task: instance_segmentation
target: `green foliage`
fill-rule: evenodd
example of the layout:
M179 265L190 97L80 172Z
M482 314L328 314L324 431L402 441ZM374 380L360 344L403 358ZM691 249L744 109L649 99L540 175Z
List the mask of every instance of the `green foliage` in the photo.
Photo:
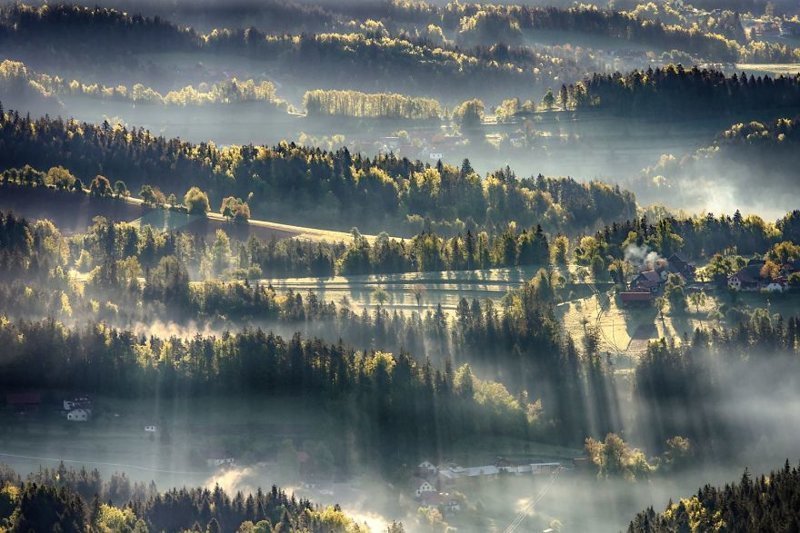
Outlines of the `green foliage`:
M666 297L670 305L670 310L674 313L682 313L686 311L687 307L687 299L684 288L685 286L685 282L681 276L674 274L670 274L664 289Z
M521 228L540 224L544 231L570 233L597 226L599 221L635 216L635 201L631 193L598 182L580 183L569 178L517 178L508 167L494 172L482 181L479 175L460 167L442 164L433 169L422 163L385 154L370 159L343 149L330 152L283 143L275 147L237 146L218 148L210 144L195 145L178 140L167 140L142 130L129 131L121 126L80 124L76 122L47 119L32 121L13 112L0 119L0 141L10 148L0 158L6 169L33 163L43 168L57 162L70 168L78 176L86 180L100 172L116 180L124 180L129 188L139 190L146 205L165 205L166 194L183 192L196 186L213 198L245 198L254 218L281 218L307 225L330 224L333 219L339 227L366 226L379 229L391 224L409 228L409 220L429 218L437 224L459 222L458 229L481 220L483 229L502 228L513 221ZM7 171L8 180L36 179L36 173ZM416 233L427 228L411 226ZM62 150L66 143L73 149Z
M271 104L276 108L285 108L287 104L277 98L274 84L268 81L240 80L234 78L198 88L191 85L162 94L150 87L137 83L129 87L124 85L108 86L95 83L86 84L74 79L70 81L60 77L36 72L28 68L23 62L5 60L0 63L0 86L16 96L34 96L43 99L59 97L80 97L148 105L179 106L202 106L252 102Z
M92 181L90 187L90 193L92 196L103 197L107 197L113 195L113 190L109 181L107 178L101 175L97 175Z
M791 467L787 459L785 467L753 479L749 472L745 471L740 481L721 488L707 485L699 489L696 495L682 499L677 503L670 503L663 513L657 513L651 508L636 515L628 527L629 533L664 533L676 531L707 532L731 531L773 530L783 528L778 524L786 524L790 529L800 523L797 506L793 504L800 494L800 470L796 467Z
M207 194L198 187L192 187L185 193L183 201L184 205L190 214L205 215L209 212L210 208L209 200Z
M626 74L594 74L585 82L588 97L582 104L613 114L627 117L658 116L660 120L672 120L682 117L715 116L721 113L742 113L748 110L780 109L785 107L796 108L800 105L800 77L748 77L745 73L728 76L722 72L697 68L685 69L680 65L663 67L644 71L635 70ZM758 140L759 135L752 135L759 126L753 123L751 127L740 126L722 136L725 140L738 135L754 142ZM675 101L680 101L681 105L676 106ZM687 94L696 95L687 99Z
M597 468L599 477L621 477L631 480L647 478L652 469L642 451L630 448L619 436L610 432L603 441L598 441L592 438L587 438L585 445L586 452L590 460Z
M109 481L103 481L98 471L67 469L62 462L56 469L43 468L23 480L7 467L0 465L0 505L10 504L13 510L0 518L0 527L8 526L8 532L48 531L118 533L146 533L150 531L190 531L197 522L208 523L206 531L222 531L222 524L226 525L224 530L248 533L272 533L272 523L279 524L281 531L301 531L311 533L358 533L359 527L337 506L321 508L304 499L290 496L274 485L267 491L260 489L250 494L229 495L218 486L212 488L181 488L159 493L155 484L131 483L124 474L114 473ZM2 524L2 518L8 518L8 524ZM120 485L125 487L124 493L119 492Z
M485 107L483 102L478 99L473 99L462 102L453 112L453 119L465 129L472 129L480 127L484 117Z
M220 210L220 214L237 223L247 223L250 217L250 212L249 205L239 198L229 197L223 199Z
M44 178L44 183L52 186L58 189L65 190L72 188L76 179L67 169L59 166L50 168ZM31 178L24 179L24 171L22 181L35 182L40 180L31 180Z
M441 118L442 110L438 101L428 98L420 98L388 93L370 94L354 91L320 90L306 91L303 99L305 108L310 116L337 116L357 118L375 118L421 120L437 120Z

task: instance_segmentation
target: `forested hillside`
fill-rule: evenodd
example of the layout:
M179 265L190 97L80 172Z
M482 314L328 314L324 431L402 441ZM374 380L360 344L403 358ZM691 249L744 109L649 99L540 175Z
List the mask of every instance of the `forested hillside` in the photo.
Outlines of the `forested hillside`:
M12 531L107 531L111 532L184 531L201 529L207 531L239 531L244 533L264 531L293 531L315 533L351 533L360 531L359 526L336 507L321 508L304 499L298 499L275 486L266 491L259 489L255 494L228 494L218 486L212 488L181 488L160 492L154 484L134 483L123 473L116 473L108 480L103 480L98 470L68 469L63 462L55 469L46 468L23 478L7 466L0 463L0 526Z
M639 178L632 180L643 186L638 188L644 195L669 190L675 198L685 198L696 197L703 188L710 188L718 198L746 197L752 192L754 175L760 175L759 182L773 192L774 196L768 199L759 195L752 196L747 205L751 207L758 205L776 205L780 208L794 209L794 205L791 201L799 191L794 170L797 164L798 121L786 118L734 124L718 134L712 143L691 153L678 157L672 154L664 154L657 163L643 170Z
M655 533L678 531L722 531L739 532L762 531L793 531L800 528L800 519L797 502L800 497L800 470L787 460L784 468L765 475L755 476L746 470L738 483L727 484L723 487L705 486L698 490L697 495L670 504L664 512L658 514L651 508L637 515L628 528L628 532Z
M743 115L767 111L780 112L800 108L800 76L779 77L774 79L769 76L748 76L744 73L727 76L721 72L694 67L686 69L679 65L640 71L636 70L626 74L603 75L595 74L586 83L588 97L582 107L594 108L623 117L648 117L662 121L692 117L727 115Z
M113 182L120 180L135 194L147 185L181 197L191 186L198 186L209 194L214 207L229 196L247 199L253 218L276 218L286 222L326 224L346 230L356 225L365 232L390 228L405 233L404 224L422 218L437 223L460 221L475 228L503 228L511 221L524 228L539 224L548 231L574 232L633 214L635 203L632 193L599 182L579 183L569 178L518 178L509 168L498 170L483 180L466 161L459 167L438 163L435 167L390 154L373 157L350 153L346 148L332 152L284 143L274 147L248 145L219 148L212 143L192 144L176 139L164 139L147 131L103 124L97 125L52 118L31 119L9 111L0 118L0 166L7 169L27 166L42 169L63 165L86 185L99 173Z
M799 529L796 456L800 435L800 187L797 180L800 115L800 7L795 0L537 0L474 3L445 0L97 0L98 5L30 0L0 4L0 461L0 529L0 533L189 533L397 533L794 531ZM749 475L787 460L785 468L757 479Z

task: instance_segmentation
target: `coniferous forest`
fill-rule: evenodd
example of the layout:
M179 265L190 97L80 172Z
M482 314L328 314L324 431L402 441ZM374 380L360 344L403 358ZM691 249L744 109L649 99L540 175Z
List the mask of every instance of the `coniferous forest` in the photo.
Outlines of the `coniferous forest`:
M616 0L459 3L446 0L307 0L54 3L0 1L0 532L428 533L797 531L800 518L797 489L800 433L800 190L796 178L800 112L800 8L789 0Z

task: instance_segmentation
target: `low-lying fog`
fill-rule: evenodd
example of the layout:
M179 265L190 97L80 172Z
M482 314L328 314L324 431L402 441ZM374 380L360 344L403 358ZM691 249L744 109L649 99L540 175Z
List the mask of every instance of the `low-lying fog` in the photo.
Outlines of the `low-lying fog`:
M224 405L205 402L111 401L107 407L114 411L103 427L72 428L65 437L62 423L49 437L37 424L18 426L0 436L0 462L8 463L23 474L45 467L55 467L61 459L73 467L98 468L107 479L113 471L125 471L132 481L155 481L162 490L173 486L218 485L230 491L251 491L276 484L321 504L339 503L348 513L380 532L393 520L402 520L407 531L427 531L418 522L410 481L414 465L398 469L397 479L389 481L376 472L358 465L358 458L348 457L354 470L344 476L312 481L304 480L282 462L287 438L299 442L325 438L319 429L333 423L320 414L298 407L290 418L303 437L280 435L288 429L279 427L290 404L277 399L255 407L232 399ZM746 467L754 476L782 466L787 457L793 464L800 456L800 395L797 388L798 362L768 357L759 363L718 361L708 395L696 398L696 407L669 416L699 424L711 420L730 426L727 450L707 449L705 442L693 442L696 452L707 457L677 472L657 472L648 480L597 479L591 472L568 469L553 479L547 476L504 477L453 488L465 494L470 509L447 518L460 531L503 531L520 511L528 515L519 531L542 531L557 520L563 531L622 531L635 513L649 506L662 511L669 501L692 496L700 486L738 481ZM237 448L238 456L235 466L213 469L202 464L202 453L223 443L230 450ZM149 418L162 421L158 431L167 430L170 437L167 441L128 436ZM631 435L648 433L647 424L659 424L657 416L628 431ZM339 461L337 444L332 444L335 461Z

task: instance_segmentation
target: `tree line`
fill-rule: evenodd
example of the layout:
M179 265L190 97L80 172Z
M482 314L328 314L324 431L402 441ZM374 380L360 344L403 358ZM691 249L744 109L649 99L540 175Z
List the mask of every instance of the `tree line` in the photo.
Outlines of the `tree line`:
M0 65L0 86L6 94L25 94L28 90L43 98L54 97L86 97L129 102L137 104L152 104L184 106L257 102L286 107L286 104L277 98L275 86L269 81L239 80L235 78L208 85L204 84L199 87L188 86L161 94L152 88L137 83L130 88L124 85L108 86L97 83L88 84L75 80L67 80L59 76L53 76L31 70L22 61L4 60Z
M410 97L399 94L368 94L356 91L332 90L315 90L306 92L303 99L304 106L309 116L339 116L361 118L377 118L419 120L438 120L442 118L442 108L437 100L429 98Z
M310 409L338 422L331 430L340 439L349 432L356 435L353 452L377 466L387 467L399 461L446 453L450 443L480 435L528 438L539 417L538 407L524 395L514 396L500 383L477 379L468 365L435 367L429 362L417 362L409 354L358 350L316 339L303 339L296 333L290 340L259 330L244 329L239 333L188 338L145 336L96 324L71 330L52 320L37 322L5 322L0 328L0 338L8 345L0 361L2 387L6 390L21 389L50 390L82 390L91 394L131 399L150 397L156 392L166 399L185 393L194 398L221 397L245 400L251 404L265 406L274 398L291 397L300 411Z
M508 398L518 401L530 390L543 402L526 401L519 405L539 405L552 419L554 424L569 424L569 439L582 439L586 431L580 419L585 408L585 396L606 391L607 370L594 341L585 347L587 365L570 339L561 330L553 310L559 278L544 268L519 290L508 294L500 307L488 301L462 299L452 324L439 306L435 311L415 312L409 316L381 308L383 301L375 294L375 308L357 313L345 302L324 302L312 293L304 296L294 293L280 294L264 283L192 283L183 257L193 249L191 242L174 234L158 234L145 227L140 237L132 227L99 220L89 234L70 241L61 238L56 228L45 220L32 225L7 215L0 227L4 283L0 287L5 315L33 321L49 316L77 327L87 320L98 320L124 328L156 319L179 325L200 321L227 329L230 321L255 327L276 322L308 334L343 339L350 345L402 354L413 348L420 362L428 359L445 368L455 360L475 365L483 375L501 378L514 392ZM306 385L325 392L329 376L312 353L325 354L358 365L367 355L342 346L317 347L322 341L299 341L293 343L308 347L309 372L322 372ZM153 384L150 363L141 369L130 351L114 364L119 379ZM202 379L202 388L216 386L242 378L233 371L250 350L244 350L227 363L214 363L211 368L227 368L233 375L211 374ZM32 384L39 378L14 374L32 369L27 364L17 367L23 359L10 356L9 383ZM87 375L82 370L61 368L53 375L37 366L40 377L60 375L68 380L113 370L99 365ZM148 342L132 334L119 332L126 349L138 353ZM200 387L195 368L182 378L180 369L167 365L162 371ZM73 266L90 272L83 287L77 287L66 273ZM64 364L61 349L53 349L54 361L39 360L39 365ZM204 261L213 269L219 247L216 242ZM257 364L278 365L268 372L275 377L282 372L280 364L263 361ZM264 333L246 332L236 339L264 338ZM403 363L417 366L414 374L426 373L424 363ZM280 378L271 389L282 390L288 378ZM155 354L151 362L157 366L164 361ZM278 361L284 356L280 350L270 357ZM258 341L254 344L276 345L276 341ZM217 339L208 339L207 346L218 345ZM526 426L514 426L513 431L524 431ZM347 373L357 377L356 366ZM49 333L32 338L52 338ZM439 404L447 405L446 395Z
M628 528L628 533L664 533L676 531L728 531L733 532L764 531L793 531L800 528L800 511L796 503L800 495L800 468L790 465L788 458L783 468L771 471L768 475L755 476L746 469L738 482L719 487L706 485L699 489L696 495L680 499L677 503L671 502L663 512L657 512L651 507L635 516Z
M793 109L800 107L800 76L748 76L744 73L727 75L720 71L700 68L696 66L687 69L680 65L670 65L663 68L635 70L625 74L617 73L609 75L595 73L584 82L589 97L579 103L579 109L595 109L625 117L648 117L657 116L662 120L667 120L671 117L691 117L723 114L728 115L751 114L756 111Z
M642 428L643 441L652 449L660 449L665 441L675 435L680 435L695 443L703 443L703 450L695 450L701 459L716 460L723 457L736 457L745 446L764 435L763 429L754 427L749 412L741 418L721 412L712 416L705 415L720 406L757 397L778 406L783 401L771 395L789 385L798 370L797 358L800 347L800 317L771 315L763 308L741 316L732 327L697 329L691 337L686 336L681 344L664 340L650 344L635 370L635 389L639 403L637 427ZM650 420L659 420L655 428Z
M711 213L692 216L675 216L663 213L651 213L642 217L608 225L593 234L575 240L573 252L576 262L590 267L595 274L604 278L610 273L615 282L623 272L622 260L632 260L638 268L645 258L629 256L632 249L654 252L665 259L675 253L691 260L710 260L709 273L715 281L724 282L732 272L733 266L724 264L725 258L738 255L746 257L761 256L785 242L784 248L800 243L800 211L791 212L772 224L755 215L744 216L738 210L731 216L723 214L717 216Z
M8 385L134 394L159 384L163 391L190 390L200 394L246 394L258 398L275 394L297 394L305 403L324 398L334 414L345 398L387 402L380 418L399 425L367 434L371 440L385 434L400 439L410 453L437 452L416 443L421 436L399 420L412 414L419 425L458 437L463 422L472 430L532 436L559 444L575 444L588 435L599 436L620 430L613 361L600 350L600 330L587 326L580 349L555 317L554 304L559 299L558 276L543 268L518 290L512 291L500 302L461 299L451 320L441 310L405 314L383 308L377 294L373 310L353 311L347 302L325 302L313 294L279 293L264 284L210 282L191 286L186 268L174 254L159 257L162 246L186 249L170 235L145 235L141 242L125 225L98 224L71 253L49 223L39 222L32 229L17 219L6 217L0 229L0 242L5 242L1 311L8 317L3 340L7 355L2 370ZM650 416L657 416L662 426L648 445L656 449L677 434L713 446L721 454L735 429L723 417L699 425L675 405L695 405L700 395L712 402L761 360L751 354L770 354L776 368L789 364L783 375L792 376L791 361L799 346L797 318L781 319L758 313L731 315L732 329L700 331L679 346L664 342L651 345L634 372L640 428L648 428ZM151 323L155 317L178 325L209 321L225 329L231 321L247 328L238 334L183 338L144 337L126 329L130 324ZM84 256L81 246L96 258L97 266L81 291L64 275L69 254ZM259 330L261 324L277 323L308 335L342 339L337 345L297 335L289 340ZM458 377L474 373L505 384L472 379L474 396L453 396ZM730 361L725 379L708 373L723 360ZM372 440L376 447L397 458L400 452L389 443ZM449 409L470 407L471 426ZM141 282L133 258L152 265ZM781 243L769 255L798 254ZM445 411L433 410L419 398L427 398ZM364 428L375 428L373 419L360 420Z
M10 532L49 531L58 530L67 533L112 532L146 533L150 531L204 531L210 533L232 532L245 533L269 532L354 533L362 529L337 506L320 507L305 499L298 498L273 485L269 491L258 489L255 493L245 494L240 491L231 495L217 485L213 489L193 487L159 491L154 484L132 483L124 473L115 473L106 482L97 470L71 469L61 463L56 469L43 468L23 479L8 466L0 464L0 525ZM397 531L402 531L401 525L395 525Z
M356 226L366 230L418 226L428 218L432 223L471 224L485 229L503 228L513 221L524 228L539 224L549 233L579 231L635 213L635 199L630 192L599 182L579 183L570 178L518 178L509 168L499 169L482 180L465 159L461 167L438 163L434 166L385 153L371 158L350 152L345 148L330 152L283 142L273 147L248 145L220 148L210 143L194 144L176 139L166 139L144 130L107 123L96 125L46 117L35 120L15 112L3 112L0 117L0 169L23 168L26 164L39 169L63 166L86 184L100 173L113 182L124 181L129 191L142 191L145 186L179 196L195 185L204 190L216 206L226 197L247 198L252 217L326 226L336 220L336 226L346 230Z
M108 62L121 53L138 68L146 71L146 66L135 54L151 52L191 52L224 53L270 61L288 69L293 65L302 64L308 67L302 70L290 69L292 77L301 82L319 81L321 74L331 83L341 87L357 81L359 88L369 87L371 91L401 90L414 93L424 86L426 93L449 99L471 95L478 90L487 94L499 84L523 91L528 85L569 73L569 78L578 77L581 71L573 61L555 61L545 52L527 53L523 63L498 62L478 51L442 46L433 47L423 40L407 35L393 36L364 24L355 33L351 24L346 33L329 33L289 35L282 31L274 35L266 34L255 28L215 29L205 34L173 24L160 18L128 14L108 8L75 6L61 4L43 7L16 4L0 10L0 42L19 51L44 46L52 49L62 63L76 66L85 59ZM74 40L71 32L80 32L82 39Z

